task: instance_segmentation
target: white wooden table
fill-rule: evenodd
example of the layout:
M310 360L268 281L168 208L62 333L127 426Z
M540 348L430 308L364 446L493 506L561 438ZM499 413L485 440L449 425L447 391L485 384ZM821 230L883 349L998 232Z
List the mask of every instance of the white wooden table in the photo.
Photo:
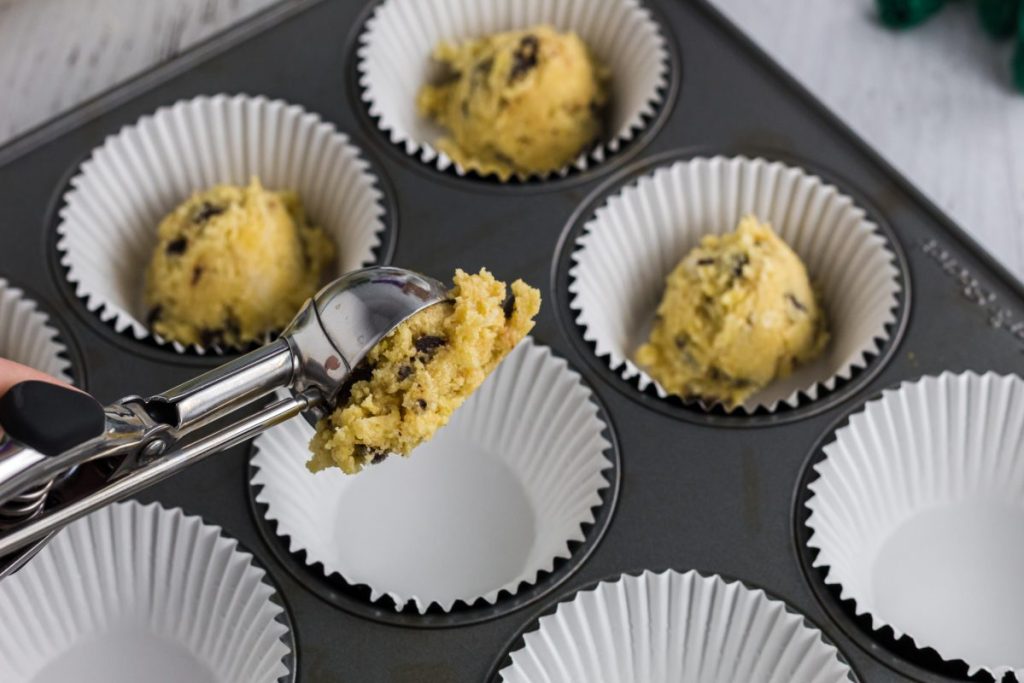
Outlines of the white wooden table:
M713 0L718 6L937 203L1019 276L1024 279L1024 96L1012 92L1008 77L1010 45L991 42L976 23L972 2L952 3L939 17L912 32L894 33L876 25L872 0ZM141 70L173 56L195 43L280 0L0 0L0 143L68 109Z

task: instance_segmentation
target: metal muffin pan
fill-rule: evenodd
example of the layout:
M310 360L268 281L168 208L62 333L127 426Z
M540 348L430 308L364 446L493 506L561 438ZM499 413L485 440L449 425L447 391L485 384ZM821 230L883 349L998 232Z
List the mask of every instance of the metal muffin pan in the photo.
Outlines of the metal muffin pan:
M1020 369L1024 339L1012 324L1024 315L1024 287L702 0L646 0L671 47L672 77L661 108L638 139L603 163L563 179L507 185L436 171L390 144L365 109L354 74L356 39L375 3L340 0L298 0L275 8L0 149L0 275L28 292L50 316L69 349L75 378L101 400L160 391L224 360L180 354L120 335L87 310L64 278L55 247L56 216L69 179L102 139L163 105L201 94L245 92L283 99L317 113L349 136L370 162L386 196L388 235L380 259L445 278L458 266L468 270L486 266L501 278L521 277L542 289L545 300L533 337L566 359L594 391L615 447L615 487L606 492L596 523L572 558L517 598L502 597L494 607L470 606L442 616L390 612L315 575L287 551L259 517L249 484L250 446L235 447L140 495L202 516L238 539L267 568L292 618L297 681L331 680L464 682L490 680L535 620L580 588L625 572L669 568L721 574L764 589L806 615L840 651L862 681L957 681L965 673L870 630L843 605L809 564L803 503L811 465L840 423L883 389L926 374L967 370L1013 373ZM898 321L883 352L851 380L819 400L772 415L712 415L641 394L593 355L567 309L567 243L601 198L665 159L711 154L759 156L805 167L851 195L879 225L897 255L903 279Z

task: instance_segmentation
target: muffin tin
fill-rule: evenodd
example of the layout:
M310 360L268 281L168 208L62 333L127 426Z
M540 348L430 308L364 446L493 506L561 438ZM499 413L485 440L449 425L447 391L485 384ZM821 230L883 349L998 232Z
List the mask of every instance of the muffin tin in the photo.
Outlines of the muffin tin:
M585 540L527 589L489 604L457 605L449 612L402 609L370 601L368 592L323 575L291 553L264 516L250 483L252 446L243 445L211 458L138 497L200 516L240 541L267 571L293 626L294 663L284 680L493 681L540 619L583 588L629 574L670 569L723 575L780 599L820 629L862 681L964 681L968 668L877 630L828 584L807 546L807 486L835 431L884 389L944 371L1013 374L1021 365L1024 288L704 1L645 0L669 49L670 71L661 106L636 138L601 162L547 181L503 184L422 163L388 140L363 102L356 68L358 37L377 3L310 0L279 5L218 38L0 149L0 277L29 294L58 330L74 379L104 402L129 394L154 394L224 360L187 353L118 332L86 308L59 262L56 228L70 178L105 138L165 105L200 95L246 93L294 103L332 123L363 152L383 194L387 215L378 259L447 279L456 268L490 268L501 279L521 277L542 289L545 300L533 337L568 362L595 394L613 468ZM574 240L605 199L647 172L676 160L717 155L759 157L806 169L854 199L888 242L900 274L899 304L886 341L865 368L820 397L768 413L726 414L644 393L598 358L575 321L568 290Z

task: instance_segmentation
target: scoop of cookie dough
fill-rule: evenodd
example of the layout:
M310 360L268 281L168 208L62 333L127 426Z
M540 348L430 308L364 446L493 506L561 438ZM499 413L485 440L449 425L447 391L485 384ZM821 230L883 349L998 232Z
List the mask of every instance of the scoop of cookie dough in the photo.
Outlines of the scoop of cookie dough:
M334 244L323 230L308 223L300 200L295 193L266 191L255 177L247 187L220 185L195 194L162 220L158 228L158 242L147 271L145 291L149 327L164 338L187 344L238 346L261 339L287 325L306 299L315 293L324 268L334 261Z
M496 173L500 178L553 171L565 166L596 140L602 129L602 112L607 99L605 70L597 66L581 39L573 33L560 34L548 26L538 26L528 30L499 33L457 45L444 42L436 48L434 58L444 66L445 76L438 84L424 87L417 98L420 114L434 119L451 134L437 141L437 147L462 166L484 174Z
M372 349L363 364L354 371L332 414L319 422L310 445L313 456L307 465L312 472L335 466L350 474L358 472L367 464L379 462L392 453L407 455L419 444L429 439L529 331L540 308L540 292L517 279L509 288L485 270L473 275L457 270L450 301L433 305L404 322Z
M790 374L795 366L820 355L828 340L825 318L800 257L767 225L750 216L743 218L735 232L719 236L706 236L669 275L650 340L637 350L635 360L670 393L734 407L777 378Z

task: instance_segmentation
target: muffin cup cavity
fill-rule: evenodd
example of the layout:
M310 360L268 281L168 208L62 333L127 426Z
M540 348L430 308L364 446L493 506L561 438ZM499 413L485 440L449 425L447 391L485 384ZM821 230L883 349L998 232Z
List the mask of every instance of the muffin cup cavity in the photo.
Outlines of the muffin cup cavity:
M823 448L824 458L813 468L818 477L809 486L808 547L818 552L812 564L825 573L824 583L839 587L841 600L853 600L856 615L868 615L873 629L891 629L897 640L906 635L917 649L934 651L946 662L964 662L970 676L984 670L1000 681L1008 672L1024 678L1023 627L1020 617L1024 604L1018 580L1024 571L1024 467L1021 462L1024 421L1024 378L1009 376L946 373L903 384L867 404L834 434L836 439Z
M584 526L593 524L612 463L604 454L612 445L601 435L605 427L582 379L548 349L525 339L430 441L417 448L408 459L394 456L352 477L333 469L312 475L305 468L312 428L296 419L267 431L256 442L251 484L259 489L255 495L293 554L302 553L310 568L319 563L325 576L339 575L348 585L368 587L373 603L389 596L396 610L423 614L432 607L446 612L481 601L494 605L502 594L513 595L572 554L570 544L585 540Z
M850 669L840 658L836 648L823 640L822 633L780 602L757 590L715 575L705 576L693 570L683 573L671 570L660 573L646 571L638 575L626 575L582 591L558 605L554 612L541 617L535 629L523 635L523 646L510 654L511 662L497 674L502 683L594 681L774 681L812 681L816 683L837 683L855 680Z
M896 316L901 286L896 258L886 239L851 198L806 171L777 162L741 157L715 157L684 160L657 168L609 197L595 212L575 242L569 274L569 305L585 341L595 344L595 352L614 371L643 391L651 387L662 400L670 395L632 359L638 346L646 341L669 274L704 235L730 233L748 212L771 224L778 235L799 255L820 295L832 340L821 356L761 390L730 413L770 412L815 400L866 367L888 339ZM713 406L698 401L687 401L709 411Z
M564 177L574 170L585 170L606 160L639 135L655 115L664 98L670 77L669 54L665 37L651 13L637 0L572 0L556 3L525 3L514 0L496 0L484 4L473 0L385 0L370 17L359 39L357 68L362 97L380 130L406 154L443 171L450 169L460 177L471 173L433 146L447 131L419 115L416 104L419 90L437 76L431 54L440 42L459 42L499 32L525 29L543 23L561 32L572 31L579 35L599 63L610 70L609 101L605 130L597 144L557 171L541 174L513 176L512 181Z
M41 683L72 680L123 683L138 680L142 670L150 680L188 680L206 683L242 681L276 683L290 672L285 660L291 655L291 636L284 609L272 599L276 594L248 553L239 550L236 542L199 518L152 504L129 502L106 507L62 530L29 564L0 583L0 677L7 683Z
M194 193L219 184L247 185L255 175L268 190L295 189L313 223L323 227L337 247L336 269L327 273L331 277L372 264L385 229L383 195L361 151L329 123L295 105L262 97L216 95L181 101L145 117L105 140L82 165L64 197L57 229L61 264L67 268L67 278L88 308L117 331L138 340L151 339L178 352L225 352L221 347L186 346L160 337L146 327L147 312L143 299L144 275L157 240L157 227L163 217Z
M37 305L25 296L23 291L10 285L5 279L0 278L0 357L23 364L72 384L71 364L67 357L67 348L60 340L56 329L50 324L48 316L38 309Z

